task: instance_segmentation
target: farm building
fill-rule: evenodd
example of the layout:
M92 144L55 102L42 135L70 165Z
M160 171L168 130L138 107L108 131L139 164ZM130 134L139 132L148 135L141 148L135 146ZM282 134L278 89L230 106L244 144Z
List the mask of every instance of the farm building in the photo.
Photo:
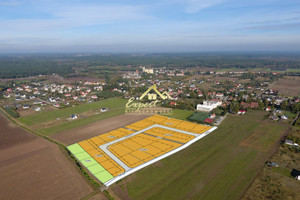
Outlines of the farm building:
M278 167L278 164L274 162L269 162L266 164L270 167Z
M241 110L236 113L242 115L246 113L246 111L245 110Z
M300 171L296 169L292 169L291 174L291 176L295 177L296 180L300 180Z
M267 113L269 111L271 111L271 109L272 108L268 107L266 109Z
M289 140L287 140L286 139L285 144L289 145L293 145L293 141Z
M77 115L73 114L69 117L72 119L78 119Z
M23 109L28 109L30 106L26 104L27 105L23 105Z

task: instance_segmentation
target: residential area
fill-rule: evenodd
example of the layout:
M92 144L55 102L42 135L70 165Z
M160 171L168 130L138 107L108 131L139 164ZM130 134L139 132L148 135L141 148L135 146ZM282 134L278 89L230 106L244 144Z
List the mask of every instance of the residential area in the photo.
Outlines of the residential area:
M165 67L161 68L150 68L140 67L137 70L115 77L108 82L102 80L96 81L78 81L66 84L61 82L52 83L43 79L39 81L39 79L25 82L11 83L9 87L1 93L2 105L25 116L28 110L38 112L49 109L61 109L83 103L89 103L117 96L127 98L134 96L137 100L146 89L155 84L159 92L166 92L172 97L161 102L160 106L184 110L195 111L193 118L197 122L202 123L215 124L221 116L225 116L227 113L243 115L250 110L266 110L266 115L271 120L289 124L296 116L300 108L299 98L295 96L280 95L279 91L270 87L273 82L283 77L282 73L250 72L241 71L235 72L231 72L199 71L196 73L194 68L190 68L170 70ZM51 76L59 76L55 74Z

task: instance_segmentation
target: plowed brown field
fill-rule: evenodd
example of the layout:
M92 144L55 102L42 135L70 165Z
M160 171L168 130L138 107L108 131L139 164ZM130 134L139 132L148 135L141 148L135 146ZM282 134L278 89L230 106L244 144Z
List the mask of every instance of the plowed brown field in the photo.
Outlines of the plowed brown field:
M64 156L62 151L54 144L30 133L18 127L5 118L0 113L0 187L0 199L40 199L80 199L92 192L92 188L78 172L74 165Z
M296 77L292 79L282 79L278 81L275 82L269 86L269 88L277 90L279 90L279 94L287 95L292 96L298 96L300 93L300 89L299 84L300 86L300 79Z
M120 128L135 122L146 118L150 116L151 115L129 115L124 114L106 119L96 122L83 126L58 133L50 136L52 138L65 144L66 145L68 145L85 140L98 135L111 131L115 129Z

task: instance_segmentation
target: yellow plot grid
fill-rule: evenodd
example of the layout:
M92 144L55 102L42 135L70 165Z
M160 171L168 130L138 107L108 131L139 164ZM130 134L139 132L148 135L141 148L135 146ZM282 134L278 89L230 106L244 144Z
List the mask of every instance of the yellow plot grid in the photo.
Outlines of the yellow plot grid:
M119 128L119 129L111 131L101 135L91 138L92 141L98 146L108 143L115 140L123 137L132 133L134 133L135 132L127 129L121 128Z
M144 133L139 133L139 134L116 143L109 146L108 150L110 151L129 167L132 168L136 167L144 163L162 155L177 148L181 146L181 144L169 141L159 138L143 134Z
M211 128L210 126L202 125L190 122L167 117L159 115L155 115L127 126L125 127L135 130L141 130L155 124L157 124L173 128L198 134L201 134L205 132Z
M154 136L151 136L141 133L111 145L107 148L129 167L133 168L145 162L149 161L181 146L181 144L164 139L168 139L182 143L186 143L194 138L194 136L158 127L157 126L144 132ZM166 117L165 116L155 115L127 126L125 127L133 130L122 128L114 130L78 143L80 146L114 177L115 177L126 171L122 167L101 150L99 146L110 142L151 126L155 124L159 124L165 126L198 134L200 134L210 129L212 127Z
M144 132L146 133L163 138L179 142L184 143L186 143L191 140L195 138L195 136L186 134L184 133L174 131L158 127L153 127L155 128L150 129Z
M87 153L91 156L104 168L114 177L124 172L126 171L118 164L113 160L98 147L101 145L107 143L130 134L134 132L129 130L122 128L116 130L91 138L78 143Z

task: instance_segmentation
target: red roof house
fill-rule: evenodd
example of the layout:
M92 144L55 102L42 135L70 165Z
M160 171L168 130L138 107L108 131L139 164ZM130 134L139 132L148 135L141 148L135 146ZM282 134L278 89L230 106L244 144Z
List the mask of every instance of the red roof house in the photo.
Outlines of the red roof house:
M206 118L204 121L204 123L209 123L209 124L213 123L214 120L209 118Z

